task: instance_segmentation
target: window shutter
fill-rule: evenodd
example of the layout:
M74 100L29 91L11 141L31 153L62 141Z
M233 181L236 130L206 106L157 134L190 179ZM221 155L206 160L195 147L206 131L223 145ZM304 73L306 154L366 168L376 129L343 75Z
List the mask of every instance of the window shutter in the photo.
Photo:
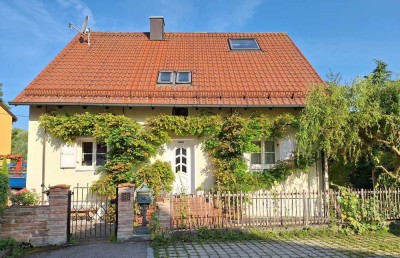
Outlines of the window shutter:
M76 166L76 156L75 147L73 144L72 146L68 145L63 145L61 149L61 156L60 167L63 168L75 168Z
M279 146L280 160L287 160L292 159L296 148L295 139L291 137L286 137L288 138L280 139L279 142Z

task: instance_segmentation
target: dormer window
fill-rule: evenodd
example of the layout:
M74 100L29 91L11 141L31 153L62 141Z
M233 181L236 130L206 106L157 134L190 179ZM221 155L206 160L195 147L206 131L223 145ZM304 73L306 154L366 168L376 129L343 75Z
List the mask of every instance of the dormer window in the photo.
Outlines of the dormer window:
M162 84L191 84L191 79L192 79L190 71L160 71L158 77L158 79L157 83Z
M173 75L175 74L171 71L161 71L160 73L159 71L158 83L172 83L174 80Z
M260 48L256 40L257 39L229 39L228 42L229 40L230 49L233 50L260 50Z

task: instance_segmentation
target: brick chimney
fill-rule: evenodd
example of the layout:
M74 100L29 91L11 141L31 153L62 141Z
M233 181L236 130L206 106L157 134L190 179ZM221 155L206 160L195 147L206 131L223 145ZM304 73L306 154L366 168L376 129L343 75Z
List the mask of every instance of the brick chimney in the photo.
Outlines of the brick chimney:
M164 26L165 28L164 18L161 16L150 16L150 40L163 40L164 38Z

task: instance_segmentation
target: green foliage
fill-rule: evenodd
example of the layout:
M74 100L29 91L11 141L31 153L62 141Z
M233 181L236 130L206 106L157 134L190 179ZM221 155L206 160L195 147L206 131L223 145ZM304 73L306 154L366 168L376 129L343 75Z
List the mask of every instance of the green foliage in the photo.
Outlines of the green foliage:
M160 221L160 212L158 209L152 213L150 219L149 224L149 228L151 231L151 239L154 240L158 238L163 238L164 231L163 230Z
M173 181L173 174L168 163L157 162L152 165L144 165L159 152L161 146L169 141L171 136L195 136L201 138L212 162L214 176L218 190L249 191L271 186L285 179L299 167L291 161L286 164L277 165L274 170L264 171L261 175L249 171L243 154L256 151L258 147L252 143L253 139L277 139L286 134L288 129L296 125L294 116L287 114L273 118L262 115L254 115L249 118L242 117L237 114L227 117L216 115L187 117L163 115L148 118L144 127L130 118L105 113L96 115L88 113L71 115L55 115L45 114L40 117L40 127L46 129L50 134L67 142L72 143L78 136L93 136L97 142L105 142L110 149L106 164L98 169L102 174L101 178L92 184L92 190L100 194L115 194L114 188L120 183L133 182L139 186L145 179L151 188L158 194L162 188L170 192Z
M2 214L7 206L8 202L8 201L9 181L8 176L2 172L0 174L0 215Z
M5 257L20 257L22 254L22 245L19 243L14 239L9 237L9 238L4 239L0 239L0 251L7 250L8 250L7 256Z
M28 140L28 131L23 129L17 128L13 128L12 131L12 143L11 152L14 154L22 154L24 160L27 160Z
M344 187L335 186L339 188L341 194L338 198L338 202L341 208L340 211L340 215L344 222L342 226L342 231L347 234L354 234L352 233L362 234L368 231L374 231L378 230L385 229L385 223L383 217L380 216L378 209L379 201L375 196L367 198L363 201L359 196L359 195L349 189Z
M158 160L151 164L147 164L142 167L135 174L133 180L137 187L143 182L145 182L149 188L153 190L155 196L160 196L161 191L172 192L172 185L174 182L175 177L169 162L163 162Z
M4 175L8 176L8 173L7 160L4 156L2 162L2 171L1 171Z
M372 75L365 79L358 79L350 86L340 86L331 82L328 88L319 87L308 95L306 108L302 111L299 121L300 130L297 135L298 141L298 148L300 155L309 158L317 157L323 150L328 158L356 163L361 159L373 162L374 166L394 179L400 182L400 81L386 81L390 75L382 63L377 62L378 66ZM394 165L388 165L382 161L382 152L393 157Z
M15 205L20 205L29 206L38 205L40 200L39 196L36 192L30 191L25 188L23 189L18 191L14 193L10 194L10 199L14 206Z
M382 60L376 60L375 58L376 67L373 71L372 74L369 75L369 78L373 84L377 85L381 85L382 84L389 79L392 73L391 71L387 70L387 64L381 61Z

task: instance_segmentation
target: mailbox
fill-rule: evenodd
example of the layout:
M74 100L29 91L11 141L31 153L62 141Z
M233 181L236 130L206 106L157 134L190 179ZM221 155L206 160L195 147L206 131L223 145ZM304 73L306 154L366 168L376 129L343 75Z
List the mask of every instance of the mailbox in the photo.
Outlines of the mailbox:
M137 203L140 205L149 205L153 200L153 192L152 190L148 188L146 184L143 184L143 185L140 189L136 191L136 195Z
M136 192L136 200L142 211L142 228L139 232L143 234L148 234L150 233L146 226L147 222L146 215L149 204L151 204L153 200L153 191L147 187L148 186L144 183L142 187L138 190Z

